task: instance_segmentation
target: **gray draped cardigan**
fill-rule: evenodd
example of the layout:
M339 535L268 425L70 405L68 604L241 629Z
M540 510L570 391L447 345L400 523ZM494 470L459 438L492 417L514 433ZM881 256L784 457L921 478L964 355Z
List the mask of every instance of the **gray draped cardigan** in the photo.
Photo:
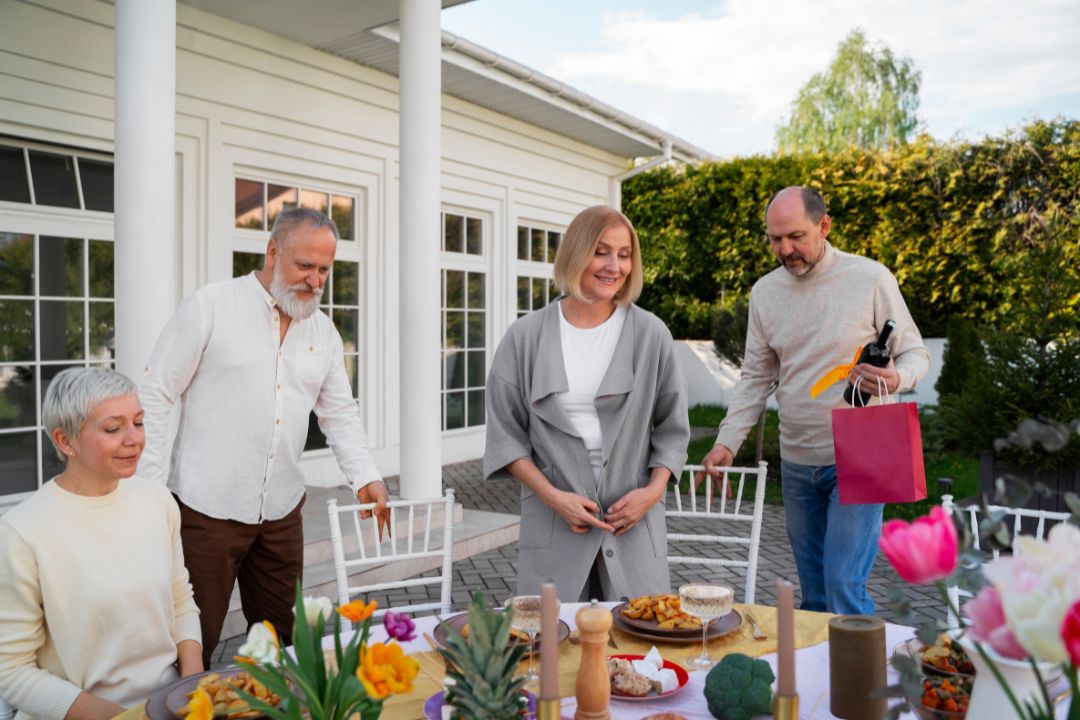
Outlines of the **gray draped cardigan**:
M521 458L530 458L554 487L596 500L605 512L626 493L649 484L652 468L666 467L677 479L686 461L689 436L686 384L675 356L672 335L656 316L631 304L612 359L594 400L601 426L603 466L598 486L595 482L586 447L555 395L569 390L561 346L558 301L515 321L498 346L487 382L485 478L508 477L507 465ZM554 580L561 601L578 601L598 552L603 558L617 598L670 592L664 500L654 505L632 529L620 536L594 528L585 534L574 534L563 519L522 484L518 594L537 594L542 581Z

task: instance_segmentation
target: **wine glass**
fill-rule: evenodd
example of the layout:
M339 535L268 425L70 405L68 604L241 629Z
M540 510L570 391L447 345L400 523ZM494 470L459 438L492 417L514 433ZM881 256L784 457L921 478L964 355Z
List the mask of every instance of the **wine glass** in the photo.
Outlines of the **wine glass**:
M539 681L539 674L535 671L533 658L535 646L535 637L541 627L541 597L537 595L514 596L507 600L506 607L513 610L512 627L516 630L526 633L529 639L529 665L524 682L528 685Z
M708 627L711 621L727 614L731 611L733 602L733 590L728 586L720 584L690 583L679 587L680 604L682 611L699 618L702 622L702 654L685 662L690 670L707 670L715 664L709 657L707 647L707 637Z

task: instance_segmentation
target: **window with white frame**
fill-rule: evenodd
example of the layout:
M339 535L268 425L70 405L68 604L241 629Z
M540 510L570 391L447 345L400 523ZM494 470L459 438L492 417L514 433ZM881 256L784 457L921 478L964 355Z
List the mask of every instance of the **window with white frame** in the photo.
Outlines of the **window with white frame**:
M486 354L488 334L487 319L487 272L485 251L484 222L482 218L461 213L445 212L442 216L442 265L441 278L442 360L442 430L454 430L485 425Z
M527 225L519 225L517 229L516 313L519 318L531 311L539 309L558 296L558 291L552 282L554 258L562 238L562 233L553 230Z
M78 228L80 217L110 218L113 211L113 161L109 155L0 138L0 497L30 492L63 469L41 424L41 402L52 379L64 368L80 366L113 367L115 362L113 242L83 233L44 234L13 232L5 218L5 208L47 216L50 208L65 208L89 214L65 220Z
M274 221L281 211L297 206L310 207L326 214L328 207L342 239L321 300L321 309L330 317L341 336L344 349L344 362L354 397L358 397L361 324L360 262L358 252L343 243L356 237L356 196L237 177L236 182L235 227L239 229L263 231L255 235L264 248ZM265 253L234 249L232 256L232 277L240 277L263 267ZM318 426L313 412L309 417L309 425L305 451L325 449L329 445ZM246 234L238 241L250 246L252 234Z

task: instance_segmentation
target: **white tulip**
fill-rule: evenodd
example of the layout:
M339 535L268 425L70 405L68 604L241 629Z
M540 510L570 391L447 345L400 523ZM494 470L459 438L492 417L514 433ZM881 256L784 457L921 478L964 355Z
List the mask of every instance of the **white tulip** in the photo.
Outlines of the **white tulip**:
M324 620L329 620L333 611L333 606L331 600L323 596L315 597L304 596L303 601L305 620L309 626L313 626L317 621L320 614L323 616Z
M276 665L278 658L278 642L276 634L268 622L257 623L250 628L245 642L238 650L239 655L248 658L260 665Z

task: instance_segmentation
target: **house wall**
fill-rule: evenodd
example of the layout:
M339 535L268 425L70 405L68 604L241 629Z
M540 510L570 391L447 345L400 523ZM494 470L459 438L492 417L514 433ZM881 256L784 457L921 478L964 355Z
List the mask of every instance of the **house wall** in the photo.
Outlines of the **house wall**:
M384 474L397 473L399 440L398 273L409 260L398 255L398 79L273 35L181 5L177 9L177 227L146 228L155 235L180 234L179 285L185 295L206 283L232 277L232 252L263 252L268 232L234 228L234 179L237 175L310 186L358 198L358 240L340 245L338 259L360 262L359 401L375 457ZM519 263L515 252L518 223L560 231L581 207L609 201L610 178L626 168L627 160L453 98L443 96L442 179L444 211L463 213L484 220L485 253L465 260L486 277L487 364L498 339L516 316L516 273L521 269L550 274L550 265ZM96 0L0 0L0 135L108 152L113 150L114 5ZM51 223L95 223L98 236L112 238L111 214L21 206L0 202L0 232ZM480 456L483 446L483 427L445 432L442 451L443 463ZM309 452L304 461L310 484L331 485L341 480L329 450ZM431 238L431 252L440 252L440 238Z

